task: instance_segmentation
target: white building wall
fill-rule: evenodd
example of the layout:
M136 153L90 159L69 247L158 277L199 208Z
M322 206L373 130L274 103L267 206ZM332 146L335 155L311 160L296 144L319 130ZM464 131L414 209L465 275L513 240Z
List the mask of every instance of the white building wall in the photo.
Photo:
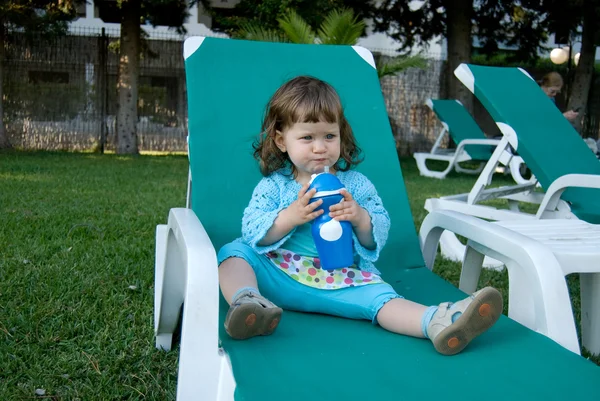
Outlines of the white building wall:
M211 23L211 18L202 12L202 7L196 4L189 9L189 16L187 21L184 25L188 36L202 36L227 37L223 34L214 32L208 27ZM70 30L85 29L104 29L120 32L120 23L108 23L95 16L95 5L93 0L88 0L85 7L85 17L80 18L70 23ZM154 27L149 24L141 26L150 38L160 38L163 33L174 33L173 29L166 26L160 26ZM212 0L213 4L225 8L232 8L241 0Z
M367 36L359 39L358 45L362 46L374 52L378 52L390 56L398 55L397 51L400 47L400 43L384 33L374 33L372 27L372 21L367 20ZM439 37L430 41L426 47L416 46L412 49L411 54L416 54L420 53L424 56L439 59L447 59L446 42L443 37Z

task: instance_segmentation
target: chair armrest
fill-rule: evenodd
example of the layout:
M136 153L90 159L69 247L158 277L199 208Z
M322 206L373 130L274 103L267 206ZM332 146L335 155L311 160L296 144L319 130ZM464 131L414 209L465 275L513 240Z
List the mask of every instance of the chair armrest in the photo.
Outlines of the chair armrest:
M429 213L422 223L419 234L421 246L426 266L432 271L436 256L439 239L444 230L460 235L506 255L515 258L521 258L527 256L533 256L538 252L547 252L546 248L540 243L513 231L478 218L458 212L447 210L436 210ZM559 269L556 273L563 277Z
M500 144L500 140L496 139L464 139L466 140L462 140L457 146L457 149L463 147L467 145L479 145L496 146Z
M500 142L500 140L492 139L465 139L458 143L456 149L455 153L456 155L460 155L461 151L463 151L465 146L471 146L475 145L484 146L497 146Z
M569 187L590 188L595 188L600 189L600 175L584 174L568 174L558 178L550 185L544 197L536 214L536 218L540 219L543 218L546 211L553 211L557 206L564 191Z
M494 139L467 139L460 142L457 146L455 153L459 155L465 146L481 145L482 146L498 146L502 140ZM505 149L499 157L499 162L507 166L514 157L514 155L506 149Z
M510 303L531 305L532 310L525 319L516 319L526 326L543 333L574 352L579 352L575 327L568 290L561 267L551 250L541 243L531 238L489 222L457 212L444 210L429 213L423 221L420 231L420 240L426 265L429 269L433 268L440 236L446 230L465 237L469 240L469 246L481 254L501 261L508 267ZM516 288L525 288L528 290L516 292ZM463 264L463 269L472 267Z
M178 375L178 397L189 392L197 391L198 381L201 377L203 383L212 383L210 389L203 390L209 393L216 392L223 358L219 353L218 325L219 317L219 291L217 258L215 249L199 219L191 209L175 208L169 211L167 240L164 266L162 295L159 308L167 307L175 299L183 301L183 308ZM156 329L157 333L161 332L160 323Z

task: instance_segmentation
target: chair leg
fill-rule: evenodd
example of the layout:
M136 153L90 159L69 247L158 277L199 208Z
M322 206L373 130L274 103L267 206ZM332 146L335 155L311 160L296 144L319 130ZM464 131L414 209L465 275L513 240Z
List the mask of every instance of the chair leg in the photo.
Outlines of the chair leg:
M172 344L172 336L177 325L184 296L185 277L184 264L176 243L172 237L173 235L166 225L158 225L156 232L156 250L155 273L155 330L156 340L155 344L156 348L170 351Z
M459 284L459 289L470 295L476 291L484 259L484 255L474 250L474 249L467 245L464 257Z
M582 346L586 348L589 352L596 355L600 354L600 273L580 273L581 309L581 328Z
M532 281L537 279L528 275L526 270L515 261L507 261L506 265L509 278L509 294L508 317L535 331L539 332L553 339L567 349L580 355L580 348L575 327L571 305L566 284L562 278L558 287L564 287L556 293L541 293L531 286Z
M452 169L454 165L454 158L449 158L447 160L431 159L433 160L437 160L449 163L444 170L440 171L430 170L426 165L427 158L427 154L423 153L416 153L412 155L415 158L420 175L428 177L440 179L444 179Z
M509 295L508 316L512 319L536 331L541 331L547 335L547 327L538 327L535 314L534 298L531 295L531 290L529 287L529 280L523 269L516 263L512 262L506 264L509 278Z

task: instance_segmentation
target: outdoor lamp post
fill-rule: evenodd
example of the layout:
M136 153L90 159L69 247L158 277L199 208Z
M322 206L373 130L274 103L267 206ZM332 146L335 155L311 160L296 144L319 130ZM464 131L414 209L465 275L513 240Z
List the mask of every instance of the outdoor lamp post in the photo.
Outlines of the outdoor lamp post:
M565 48L556 48L552 50L550 54L550 58L553 63L558 65L563 64L569 60L569 51Z
M550 54L550 58L553 63L558 65L563 64L571 59L570 54L571 56L571 51L570 47L564 47L562 48L556 48L552 50ZM577 66L580 58L580 53L578 52L572 57L574 65Z

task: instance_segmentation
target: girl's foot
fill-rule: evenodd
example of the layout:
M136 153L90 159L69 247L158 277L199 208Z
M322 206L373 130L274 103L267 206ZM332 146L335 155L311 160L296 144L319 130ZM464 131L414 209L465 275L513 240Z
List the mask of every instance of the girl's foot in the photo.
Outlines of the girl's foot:
M455 303L443 303L439 305L438 309L433 316L427 328L427 333L437 351L444 355L454 355L461 351L475 338L490 328L498 319L502 313L503 307L502 294L492 287L486 287L476 292L469 297Z
M243 291L233 300L231 304L225 320L225 327L226 331L232 338L241 340L260 335L269 335L273 333L277 327L280 321L283 310L262 296L252 291Z

